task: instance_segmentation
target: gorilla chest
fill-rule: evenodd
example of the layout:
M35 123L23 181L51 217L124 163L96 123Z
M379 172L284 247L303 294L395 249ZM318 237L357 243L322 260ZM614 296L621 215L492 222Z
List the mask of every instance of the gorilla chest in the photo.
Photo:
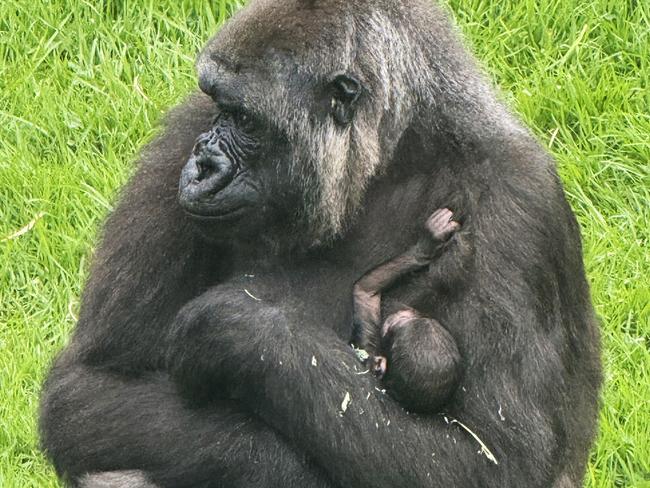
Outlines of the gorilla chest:
M252 267L248 270L238 273L228 281L241 291L243 307L247 301L262 301L266 304L281 309L292 323L334 329L343 337L348 337L351 329L352 311L352 289L355 279L351 273L327 264L304 264L300 266L286 265L282 269L264 270Z
M281 270L266 271L254 270L239 274L236 286L240 289L244 305L247 300L262 301L271 306L280 308L293 324L331 328L344 340L349 339L352 329L352 317L353 305L352 290L354 284L365 271L352 266L340 267L328 263L313 266L302 266L298 269L287 267ZM416 308L426 314L430 314L435 303L435 292L430 285L426 273L413 273L402 280L385 294L382 301L385 315L404 305Z

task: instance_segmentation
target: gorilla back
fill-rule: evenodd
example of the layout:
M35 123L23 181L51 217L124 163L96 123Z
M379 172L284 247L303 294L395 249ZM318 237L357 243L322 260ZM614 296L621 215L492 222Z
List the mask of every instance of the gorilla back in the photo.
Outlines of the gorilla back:
M579 229L567 203L552 159L502 104L468 55L446 15L426 0L258 0L239 12L207 45L197 62L200 92L172 112L160 137L146 149L138 170L106 224L83 296L79 322L69 345L57 359L43 390L41 409L41 444L62 478L80 486L327 487L579 487L595 430L600 382L599 336L582 263ZM450 208L462 226L435 266L388 291L387 297L437 318L454 338L464 363L460 385L440 415L409 415L378 388L375 379L361 371L347 343L352 316L351 289L358 277L413 244L425 219L435 208Z

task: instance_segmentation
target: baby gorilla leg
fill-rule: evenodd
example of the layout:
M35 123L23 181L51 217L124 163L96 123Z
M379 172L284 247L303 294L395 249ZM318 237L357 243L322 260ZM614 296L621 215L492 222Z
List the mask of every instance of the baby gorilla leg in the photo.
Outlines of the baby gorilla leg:
M449 332L434 319L420 317L414 309L404 309L388 317L382 328L382 349L386 355L373 358L373 364L380 363L384 369L376 372L383 376L384 383L393 397L408 410L415 412L435 412L447 402L457 387L460 380L462 370L461 357L455 341Z

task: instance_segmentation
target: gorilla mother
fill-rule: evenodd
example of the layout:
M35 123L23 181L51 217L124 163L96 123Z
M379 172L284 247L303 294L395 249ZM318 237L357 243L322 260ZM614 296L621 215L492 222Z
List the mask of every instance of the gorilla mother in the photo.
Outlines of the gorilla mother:
M580 487L595 428L600 378L598 332L583 268L579 232L550 157L499 101L466 52L446 16L426 0L258 0L239 13L208 44L198 61L200 93L172 112L161 136L146 150L138 170L107 223L83 297L79 322L71 341L56 362L44 388L41 412L42 445L63 479L78 486L240 487ZM389 298L436 317L453 334L464 361L463 382L441 414L409 415L360 370L349 346L352 285L364 272L409 247L432 209L452 207L463 226L431 271L417 274L388 293Z

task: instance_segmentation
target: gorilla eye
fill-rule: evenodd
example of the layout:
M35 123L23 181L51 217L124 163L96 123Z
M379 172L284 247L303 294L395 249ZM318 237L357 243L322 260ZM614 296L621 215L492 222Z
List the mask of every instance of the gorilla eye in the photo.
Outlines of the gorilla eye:
M231 113L233 119L238 128L245 131L250 131L254 130L257 126L256 119L248 112L240 109L235 111Z
M239 123L242 125L245 125L250 123L251 119L250 115L247 114L243 112L239 114L237 118Z
M338 72L333 75L329 85L329 91L332 97L331 102L330 112L337 124L341 126L346 126L351 123L355 114L362 89L361 82L354 76L347 73Z

